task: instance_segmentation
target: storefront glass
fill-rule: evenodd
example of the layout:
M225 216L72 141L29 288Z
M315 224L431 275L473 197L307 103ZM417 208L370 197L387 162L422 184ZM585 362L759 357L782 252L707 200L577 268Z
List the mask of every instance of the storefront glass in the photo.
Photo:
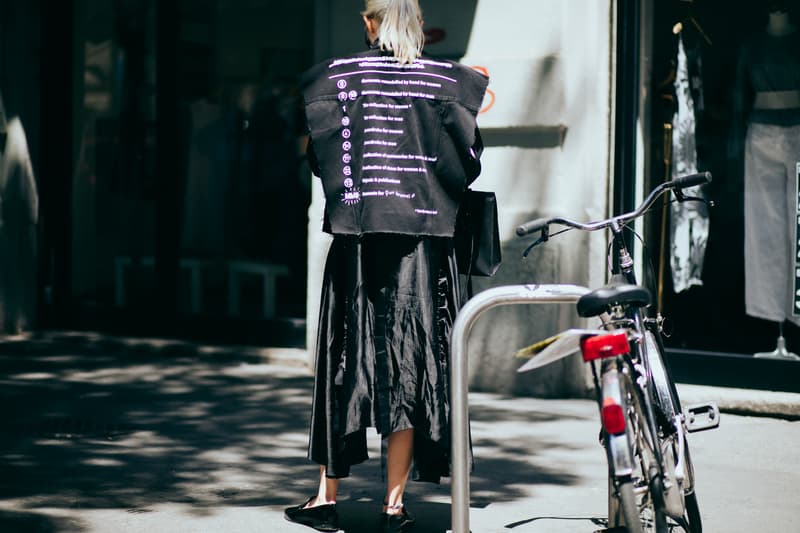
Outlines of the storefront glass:
M154 1L82 0L76 2L76 38L80 49L78 65L82 75L79 121L80 127L72 191L72 295L77 308L98 317L116 313L121 317L145 320L166 303L164 278L174 285L176 318L180 321L205 320L217 329L235 322L303 318L305 305L307 207L309 202L309 173L304 170L296 76L311 64L311 44L302 31L312 10L311 2L207 0L170 2L170 10ZM174 276L163 276L163 266L174 270ZM164 70L165 61L176 68Z
M715 179L705 190L705 196L715 204L710 209L702 203L671 205L650 232L655 274L662 283L660 299L672 347L743 354L766 353L775 349L782 332L789 351L800 352L800 310L795 303L795 276L797 252L797 165L800 158L800 37L796 3L709 0L697 1L654 2L653 46L651 96L650 172L652 185L678 174L709 170Z
M143 311L154 301L155 204L156 186L155 155L156 141L155 17L154 2L137 2L84 0L75 4L76 18L77 59L80 108L76 118L78 136L72 190L72 297L79 308L86 310L139 309Z
M304 130L296 77L311 64L311 44L302 30L312 9L311 2L243 1L216 0L182 11L178 63L183 71L178 80L185 135L185 178L181 188L180 270L186 294L182 311L193 314L216 314L234 318L252 319L305 316L305 302L307 209L310 199L309 172L302 170L304 154L301 137Z

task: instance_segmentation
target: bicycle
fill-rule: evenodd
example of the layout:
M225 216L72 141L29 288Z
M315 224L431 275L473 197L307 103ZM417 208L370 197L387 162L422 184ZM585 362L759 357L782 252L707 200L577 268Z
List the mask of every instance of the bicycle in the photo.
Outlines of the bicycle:
M624 238L625 224L646 214L662 194L672 191L677 201L700 200L684 194L683 189L711 182L711 173L705 172L681 177L657 186L635 210L606 219L584 223L561 217L539 219L520 225L515 232L521 237L540 232L539 238L525 251L550 240L550 225L566 226L559 234L572 228L584 231L610 230L612 235L609 251L611 277L606 285L582 295L576 305L578 315L584 318L600 317L601 326L596 329L571 329L519 351L520 355L532 357L517 370L521 372L535 369L579 351L590 367L601 419L600 439L605 449L609 469L608 529L635 533L672 531L675 524L689 533L701 533L702 523L695 488L694 472L686 433L712 429L720 424L719 410L714 402L693 405L682 409L677 390L665 363L661 316L652 319L647 313L652 301L651 291L637 282L633 262Z

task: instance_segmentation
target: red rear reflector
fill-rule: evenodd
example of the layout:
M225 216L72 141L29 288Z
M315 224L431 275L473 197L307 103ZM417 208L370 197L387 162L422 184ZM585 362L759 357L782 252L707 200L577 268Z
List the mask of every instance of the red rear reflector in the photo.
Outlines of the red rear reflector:
M608 434L614 435L623 433L625 430L625 417L622 407L611 398L605 398L603 401L602 413L601 414L603 426Z
M623 354L628 353L630 350L626 332L604 335L597 335L580 340L583 360L587 362L602 358L612 357Z

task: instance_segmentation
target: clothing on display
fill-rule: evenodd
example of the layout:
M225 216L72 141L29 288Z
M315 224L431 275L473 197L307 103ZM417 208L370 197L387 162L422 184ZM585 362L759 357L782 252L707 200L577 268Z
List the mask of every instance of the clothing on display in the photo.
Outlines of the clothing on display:
M800 326L800 317L793 314L794 258L797 252L795 235L797 163L800 159L800 34L795 31L778 33L768 31L754 36L742 48L737 71L736 112L746 126L744 142L744 209L745 307L748 315L777 322L789 320Z
M745 301L747 315L778 322L789 320L800 326L800 316L793 315L794 271L794 259L797 252L795 235L797 162L800 157L800 125L788 127L767 124L751 123L747 131L745 158L745 200L744 204L745 238Z
M14 117L7 121L5 131L6 137L5 146L0 145L0 320L0 325L6 333L17 334L34 326L37 285L37 253L38 193L24 128L19 118ZM3 105L0 101L0 114Z
M704 284L701 279L709 232L709 217L707 205L703 202L692 201L690 202L673 202L670 209L671 221L670 229L671 241L671 254L670 258L673 284L676 293ZM677 104L672 126L672 179L688 174L697 173L696 126L695 110L683 38L679 36L677 66L674 84ZM686 189L686 195L704 199L705 194L701 186Z
M777 36L766 32L762 32L752 37L743 44L738 60L734 98L734 114L735 122L746 127L749 123L769 124L783 126L792 126L800 124L800 34L796 31L789 34Z

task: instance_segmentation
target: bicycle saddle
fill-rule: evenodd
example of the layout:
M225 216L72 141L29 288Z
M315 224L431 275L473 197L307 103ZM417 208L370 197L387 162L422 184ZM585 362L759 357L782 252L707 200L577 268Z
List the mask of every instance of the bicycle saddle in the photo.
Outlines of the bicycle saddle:
M577 303L577 309L578 315L585 318L597 316L606 311L611 305L620 304L636 307L643 307L652 304L652 298L649 290L643 286L628 284L619 284L606 286L592 291L580 297Z

